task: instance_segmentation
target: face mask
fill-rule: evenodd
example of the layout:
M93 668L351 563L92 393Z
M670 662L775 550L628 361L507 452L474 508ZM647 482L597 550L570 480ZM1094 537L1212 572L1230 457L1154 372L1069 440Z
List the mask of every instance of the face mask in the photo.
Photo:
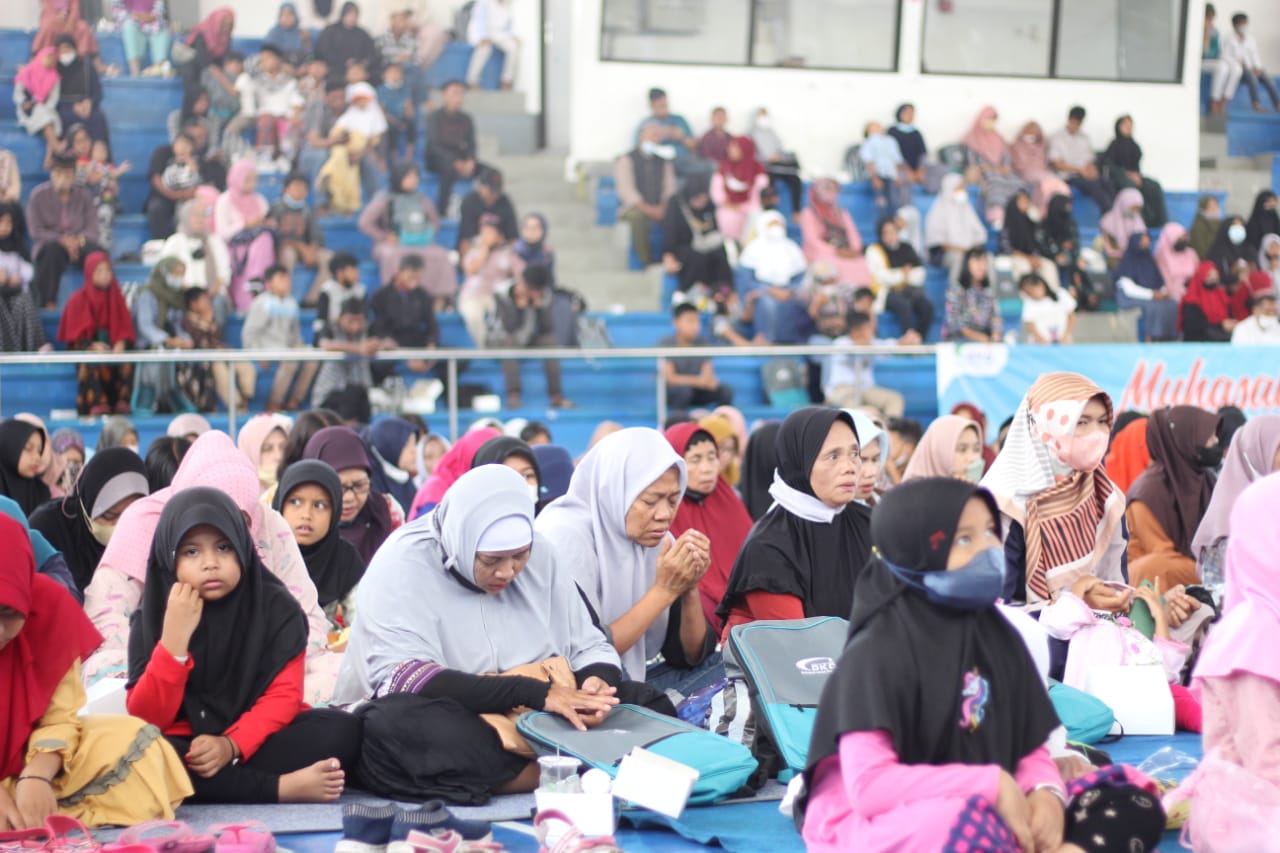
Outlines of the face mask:
M1189 245L1187 239L1183 238L1180 238L1174 242L1174 250L1177 252L1185 251Z
M77 57L73 52L72 54L59 54L58 60L61 65L68 66L74 62Z
M760 128L770 128L770 118L766 115L759 115L756 119L755 125Z
M267 484L274 484L277 480L277 468L263 466L259 466L257 473L260 483Z
M82 511L82 516L84 518L93 538L104 547L108 545L116 528L116 524L108 524L100 522L90 518Z
M1280 319L1274 316L1260 315L1257 319L1259 328L1265 331L1270 331L1280 326Z
M540 489L539 485L530 484L526 484L531 498L535 505L541 500Z
M1197 449L1197 456L1196 461L1198 466L1205 469L1215 469L1220 466L1223 458L1223 449L1220 444L1212 447L1201 447Z
M1086 436L1071 436L1063 441L1064 449L1060 451L1061 461L1068 465L1075 471L1093 471L1100 465L1107 449L1108 439L1108 434L1100 431Z
M384 84L389 90L393 91L397 91L403 87L403 81L393 82L384 80Z
M996 121L993 119L984 119L981 124L982 129L990 131L994 130L996 126Z
M293 210L298 210L304 208L306 203L306 199L299 200L294 198L287 194L281 195L281 200L286 207Z
M953 199L958 202L964 202L968 201L968 195L967 191L962 189L953 193Z
M1230 226L1228 230L1228 237L1231 243L1235 245L1240 245L1246 239L1246 227L1237 223Z
M974 611L993 605L1002 594L1005 576L1005 561L1003 549L988 547L963 567L952 571L912 571L897 566L886 560L885 564L900 581L923 594L933 604L957 610Z
M977 484L981 480L985 470L985 461L980 455L966 467L964 479L969 482Z
M1037 142L1038 138L1033 134L1026 134L1022 136L1022 141L1029 144L1033 144Z
M167 275L165 277L165 282L170 289L177 290L183 290L185 282L183 276Z
M1214 289L1218 287L1220 283L1219 279L1214 278L1210 279L1206 279L1203 284L1206 289Z

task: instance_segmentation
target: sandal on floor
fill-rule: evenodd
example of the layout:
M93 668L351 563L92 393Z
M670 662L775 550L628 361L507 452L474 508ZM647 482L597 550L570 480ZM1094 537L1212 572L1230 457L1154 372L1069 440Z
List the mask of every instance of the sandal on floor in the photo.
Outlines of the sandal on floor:
M504 853L505 848L502 844L491 841L467 841L458 832L451 830L440 832L425 832L417 830L411 830L404 841L393 841L388 846L387 853Z
M276 853L276 840L266 825L258 821L250 821L245 823L216 825L210 828L210 832L216 837L215 848L216 853Z
M539 853L596 853L624 853L612 836L586 837L564 813L558 810L547 810L538 813L534 819L533 825L540 842ZM548 847L547 840L550 828L546 824L550 821L556 821L564 824L567 828L554 845Z
M32 828L32 829L0 831L0 853L32 853L43 850L47 845L50 839L50 832L44 828Z
M117 846L138 846L156 853L205 853L215 846L215 838L209 834L199 834L188 824L178 821L162 821L157 820L143 823L125 830L119 837ZM125 853L125 851L112 850L107 853Z

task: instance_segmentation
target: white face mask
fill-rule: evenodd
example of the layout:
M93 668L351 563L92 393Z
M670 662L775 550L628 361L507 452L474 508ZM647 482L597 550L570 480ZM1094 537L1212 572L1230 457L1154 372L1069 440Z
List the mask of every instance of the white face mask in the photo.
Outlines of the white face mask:
M1270 331L1274 330L1280 326L1280 317L1265 315L1261 315L1257 317L1258 327L1264 331Z
M758 128L770 128L770 120L768 116L763 114L757 116L755 123Z
M60 53L58 59L59 63L64 66L68 66L74 62L77 57L76 53L64 54Z
M167 275L165 277L167 286L172 289L177 290L182 290L185 282L183 276Z
M541 500L540 490L540 486L533 484L526 484L531 498L536 505Z
M1033 134L1026 134L1021 137L1023 141L1029 144L1033 144L1037 142L1037 137Z
M972 483L977 483L981 481L985 468L985 460L980 456L970 463L965 472L965 479Z
M958 202L963 202L968 201L968 194L966 190L962 189L953 193L953 199Z

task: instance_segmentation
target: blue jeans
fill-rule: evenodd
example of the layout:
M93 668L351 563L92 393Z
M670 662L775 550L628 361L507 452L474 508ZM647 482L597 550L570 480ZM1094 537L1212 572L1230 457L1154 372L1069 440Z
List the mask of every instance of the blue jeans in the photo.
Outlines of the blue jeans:
M691 669L680 669L672 667L664 662L652 665L646 671L645 683L650 686L663 691L673 690L685 697L726 677L721 652L713 652L699 664Z
M1255 75L1252 69L1246 67L1242 74L1242 80L1248 89L1251 101L1255 103L1261 103L1258 88L1259 81L1266 90L1272 101L1274 107L1280 110L1280 92L1278 92L1273 78L1267 74L1259 76Z
M166 28L154 33L144 33L138 23L130 17L126 19L122 27L121 34L126 60L144 60L149 46L150 50L150 64L155 65L166 61L169 57L171 34Z
M754 324L756 331L765 337L770 343L795 344L803 343L808 339L811 322L806 309L795 297L789 300L777 300L769 292L767 287L762 284L754 309Z

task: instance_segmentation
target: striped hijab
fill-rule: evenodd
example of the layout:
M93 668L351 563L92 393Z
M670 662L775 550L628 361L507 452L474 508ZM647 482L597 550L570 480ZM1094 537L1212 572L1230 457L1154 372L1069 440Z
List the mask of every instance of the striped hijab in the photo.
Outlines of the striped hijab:
M1092 574L1122 521L1125 505L1124 496L1107 476L1102 465L1091 471L1075 471L1061 463L1049 446L1073 434L1079 416L1089 400L1098 397L1106 407L1108 423L1113 417L1112 401L1096 384L1077 373L1058 372L1043 375L1033 384L1017 410L1004 448L981 483L995 495L1002 512L1023 526L1025 542L1026 592L1028 602L1048 601L1057 590L1070 586L1081 575Z

